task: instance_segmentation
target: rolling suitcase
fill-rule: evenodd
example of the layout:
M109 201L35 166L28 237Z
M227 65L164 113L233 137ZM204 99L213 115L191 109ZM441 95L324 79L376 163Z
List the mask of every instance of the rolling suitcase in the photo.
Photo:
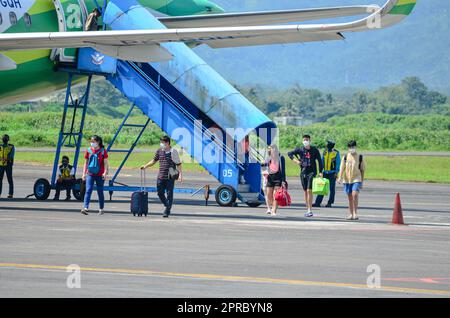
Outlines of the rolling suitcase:
M131 198L131 212L134 216L138 216L140 217L144 215L146 218L148 214L148 192L144 190L146 186L145 183L146 183L145 176L145 170L141 170L141 190L139 191L133 192Z

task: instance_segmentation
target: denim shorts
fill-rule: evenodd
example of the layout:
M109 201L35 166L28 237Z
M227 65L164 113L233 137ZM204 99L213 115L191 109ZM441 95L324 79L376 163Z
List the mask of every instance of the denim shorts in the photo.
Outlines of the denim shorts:
M360 188L362 184L361 182L355 182L357 183L345 184L344 185L344 192L348 195L352 194L353 191L358 192L360 191Z

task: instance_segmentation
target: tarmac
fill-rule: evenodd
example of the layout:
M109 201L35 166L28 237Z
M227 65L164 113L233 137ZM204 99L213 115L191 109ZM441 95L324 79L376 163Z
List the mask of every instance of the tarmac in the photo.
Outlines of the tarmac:
M279 210L277 217L265 215L265 207L251 208L241 203L236 207L219 207L211 197L207 207L202 193L192 197L187 194L177 194L171 217L167 219L161 217L162 208L154 192L150 194L150 215L146 218L135 218L129 213L130 193L115 193L112 202L106 201L106 214L98 217L94 201L89 217L80 214L81 203L76 201L38 201L32 198L24 199L31 192L34 181L41 177L49 178L50 171L48 167L16 165L14 170L16 189L15 200L5 199L6 177L0 202L0 297L258 297L450 297L450 185L403 182L366 181L360 197L360 221L346 221L347 211L346 199L341 186L337 187L336 203L333 208L315 208L313 218L304 218L303 196L298 178L291 178L289 182L293 205ZM176 186L197 188L209 183L213 188L218 185L208 174L185 174L185 182ZM395 195L398 191L401 196L405 226L391 224ZM138 171L125 170L122 182L129 184L138 184ZM67 269L70 264L81 271L79 276ZM148 176L152 187L155 183L154 176Z

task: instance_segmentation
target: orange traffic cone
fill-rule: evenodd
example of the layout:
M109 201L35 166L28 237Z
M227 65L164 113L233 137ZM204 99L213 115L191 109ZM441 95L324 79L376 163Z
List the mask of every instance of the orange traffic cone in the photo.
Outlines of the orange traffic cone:
M396 193L394 210L393 213L392 224L404 225L404 221L403 216L401 202L399 193Z

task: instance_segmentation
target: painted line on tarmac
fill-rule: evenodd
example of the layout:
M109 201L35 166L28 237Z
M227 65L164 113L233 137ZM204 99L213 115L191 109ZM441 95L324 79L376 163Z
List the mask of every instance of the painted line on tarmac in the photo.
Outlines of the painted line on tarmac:
M184 278L210 280L236 282L241 282L275 284L282 284L304 286L327 287L359 289L369 291L384 291L400 293L415 294L433 295L450 296L450 290L420 289L389 286L382 286L379 288L370 288L366 285L362 284L344 283L300 280L290 279L283 279L260 277L232 276L228 275L212 274L179 273L175 272L162 272L146 270L107 268L85 267L80 267L81 271L98 273L117 274L122 275L127 274L131 275L155 277L180 278ZM0 263L0 268L52 270L67 271L67 266L34 264L4 263Z
M207 219L192 219L190 220L179 217L175 214L171 222L172 223L211 225L236 225L245 227L260 228L271 228L321 230L321 229L332 230L344 230L374 232L385 231L409 231L413 229L428 230L435 230L439 229L446 230L450 229L450 223L443 223L429 222L425 223L413 222L406 224L409 226L400 227L393 225L387 221L383 223L373 223L361 221L359 222L354 222L343 220L335 220L323 219L317 214L314 223L305 219L293 220L286 219L282 216L275 219L267 217L261 220L249 220ZM6 217L0 217L0 221L9 221L13 222L27 220L46 220L68 222L73 222L74 218L49 217L24 215L26 216L18 216L14 218ZM121 218L106 219L116 223L124 223L144 225L152 223L167 223L166 220L151 217L147 219L127 219ZM81 218L74 221L79 221L83 220L83 225L98 225L98 218L92 222L88 222ZM73 231L57 228L50 228L49 231ZM199 213L191 216L202 216L205 214ZM84 228L78 231L87 231L90 229Z
M450 285L450 278L442 278L444 277L437 278L433 277L423 278L413 278L410 277L406 278L384 278L383 280L387 281L404 282L414 282L431 284L442 285Z

